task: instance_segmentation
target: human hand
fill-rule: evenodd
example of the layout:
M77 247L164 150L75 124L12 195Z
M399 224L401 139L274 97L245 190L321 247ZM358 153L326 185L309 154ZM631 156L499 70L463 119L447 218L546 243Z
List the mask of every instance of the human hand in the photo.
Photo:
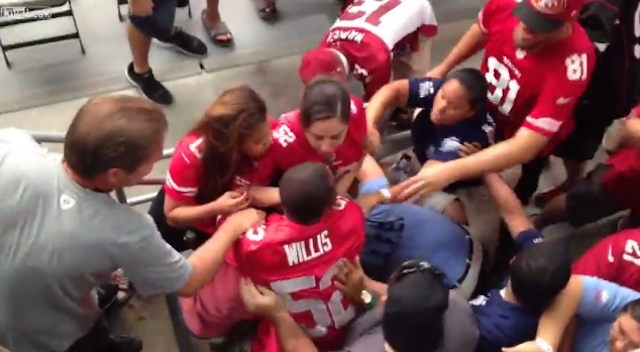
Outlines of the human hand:
M444 78L450 70L446 68L446 67L441 64L442 65L438 65L430 70L425 76L425 77L432 78Z
M523 343L516 346L502 348L502 352L547 352L535 341L528 341Z
M466 157L476 153L481 150L482 150L482 146L478 143L465 143L467 142L463 143L459 150L459 156L462 157Z
M229 226L234 229L233 233L239 236L243 234L250 229L255 226L263 223L266 216L265 212L253 208L249 208L237 212L229 216L222 224L222 226Z
M374 126L368 126L367 137L367 143L366 148L368 153L374 155L378 152L381 147L381 138L379 130Z
M240 190L238 191L230 191L226 192L221 196L215 200L213 202L218 210L219 213L224 214L231 214L237 211L247 208L250 204L251 198L246 190Z
M336 263L335 285L341 292L356 302L361 302L362 298L362 293L365 288L365 279L366 277L360 263L359 257L356 257L353 263L347 259L343 258Z
M445 163L441 163L423 169L416 175L403 182L402 186L406 186L406 187L397 198L398 201L406 201L410 199L421 199L427 194L434 191L438 191L443 189L450 184L456 181L454 175L450 175Z
M240 284L240 295L244 303L246 308L249 313L264 317L271 318L284 314L288 314L287 307L285 301L272 291L258 285L255 285L249 278L242 278Z
M129 0L129 14L135 16L148 16L153 14L153 7L154 5L152 0Z

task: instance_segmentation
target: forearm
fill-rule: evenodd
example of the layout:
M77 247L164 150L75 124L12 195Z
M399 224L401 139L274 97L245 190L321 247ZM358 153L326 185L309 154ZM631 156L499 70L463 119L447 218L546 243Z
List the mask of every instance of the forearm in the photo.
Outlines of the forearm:
M485 184L489 190L493 200L496 205L501 216L509 228L510 232L515 235L532 228L531 222L527 216L525 211L519 200L513 191L509 186L498 174L491 173L484 176L484 180Z
M624 128L622 132L622 143L640 149L640 118L636 117L630 117L624 121Z
M367 125L371 128L377 128L385 112L393 108L405 106L408 100L409 86L408 80L404 79L390 83L381 88L370 100L366 106Z
M276 206L281 204L279 189L276 187L256 186L252 186L249 191L251 195L252 199L252 204L256 206L263 207L267 207Z
M476 178L488 173L495 173L500 172L511 167L526 163L535 157L545 145L548 138L530 131L519 131L515 136L499 143L493 145L474 154L467 157L448 162L443 165L446 171L454 177L454 181Z
M165 210L167 221L171 226L178 227L188 227L200 222L207 220L218 215L220 215L221 211L213 201L202 205L181 205L173 209L168 212Z
M386 296L387 295L387 291L388 285L384 283L378 282L367 277L365 277L364 284L366 290L377 297L379 299Z
M440 65L444 66L447 72L459 65L480 51L486 45L486 36L482 31L477 23L474 23L451 51Z
M224 222L212 237L192 253L188 259L193 268L192 276L187 283L178 293L180 296L191 296L203 285L211 281L220 266L225 260L227 253L240 234L237 229L230 226L226 226L229 222Z
M279 341L283 352L317 352L317 349L307 334L293 319L288 313L283 313L272 318L272 322L274 323Z
M582 296L582 282L579 276L573 275L565 288L556 298L540 318L536 337L546 341L554 350L558 350L563 338L564 333L566 329L575 315L577 308Z

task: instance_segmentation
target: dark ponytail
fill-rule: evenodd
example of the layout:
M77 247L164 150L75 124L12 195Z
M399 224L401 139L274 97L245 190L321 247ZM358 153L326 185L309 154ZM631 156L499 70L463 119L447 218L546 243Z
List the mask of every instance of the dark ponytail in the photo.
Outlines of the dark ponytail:
M447 80L454 79L458 81L465 89L469 98L469 105L475 110L482 109L485 105L488 92L488 84L484 76L479 70L472 68L461 68L450 73L444 78Z

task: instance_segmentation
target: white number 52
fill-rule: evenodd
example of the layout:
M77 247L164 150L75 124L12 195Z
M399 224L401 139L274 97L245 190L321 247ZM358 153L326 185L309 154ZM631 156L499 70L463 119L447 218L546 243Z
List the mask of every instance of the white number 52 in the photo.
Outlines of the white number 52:
M583 53L581 54L573 54L569 56L565 59L566 71L566 75L569 81L583 81L587 79L588 70L587 59L587 54Z
M313 337L319 337L324 336L327 332L327 328L331 327L340 328L348 324L355 316L355 311L352 305L343 306L343 297L340 291L334 287L328 303L318 299L313 299L309 298L294 300L290 294L310 289L323 290L327 289L333 285L332 281L337 268L333 265L323 276L320 280L320 282L316 282L316 278L311 275L282 280L271 283L271 287L275 292L284 297L290 312L292 313L311 312L316 325L312 327L306 327L308 333Z

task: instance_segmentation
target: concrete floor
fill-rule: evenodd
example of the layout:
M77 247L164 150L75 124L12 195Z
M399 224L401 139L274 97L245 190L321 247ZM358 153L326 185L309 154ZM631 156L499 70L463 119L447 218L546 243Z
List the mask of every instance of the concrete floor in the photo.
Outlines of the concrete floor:
M203 111L225 87L241 83L250 85L262 94L273 117L296 107L301 88L297 73L299 54L318 41L331 22L327 3L299 6L293 6L293 0L279 0L284 16L283 23L270 27L251 19L251 31L241 25L242 19L229 15L235 6L240 6L244 16L255 16L248 0L222 1L222 14L226 16L238 43L235 51L227 52L212 48L212 56L198 63L154 49L152 60L159 74L176 98L176 104L165 109L170 125L166 146L171 148L195 122ZM138 94L132 89L119 90L126 86L121 72L129 59L126 51L121 47L127 43L118 25L115 4L104 12L100 10L108 0L73 0L74 6L97 18L79 18L82 34L87 37L87 58L81 58L75 42L50 44L47 56L38 48L21 50L9 54L16 67L10 71L0 67L0 113L0 127L16 127L34 131L65 131L78 108L92 95L115 91L119 94ZM165 301L162 297L143 301L134 299L123 313L123 327L144 340L146 352L178 352L178 347ZM439 62L473 21L478 5L466 10L468 20L453 22L443 25L433 47L433 62ZM545 173L543 185L554 184L564 176L555 163L552 172ZM139 186L127 190L128 197L155 192L159 186ZM167 160L157 163L151 177L163 178L167 168ZM115 27L112 33L89 28L89 23L97 21ZM199 21L186 19L186 14L181 13L186 28L196 32L200 31ZM208 351L205 343L192 341L193 351ZM193 13L197 19L203 5L194 3ZM454 7L444 15L454 17L460 14ZM480 57L474 57L467 65L477 67ZM443 8L459 2L439 0ZM60 144L51 144L52 151L60 151ZM147 206L139 206L143 212Z

